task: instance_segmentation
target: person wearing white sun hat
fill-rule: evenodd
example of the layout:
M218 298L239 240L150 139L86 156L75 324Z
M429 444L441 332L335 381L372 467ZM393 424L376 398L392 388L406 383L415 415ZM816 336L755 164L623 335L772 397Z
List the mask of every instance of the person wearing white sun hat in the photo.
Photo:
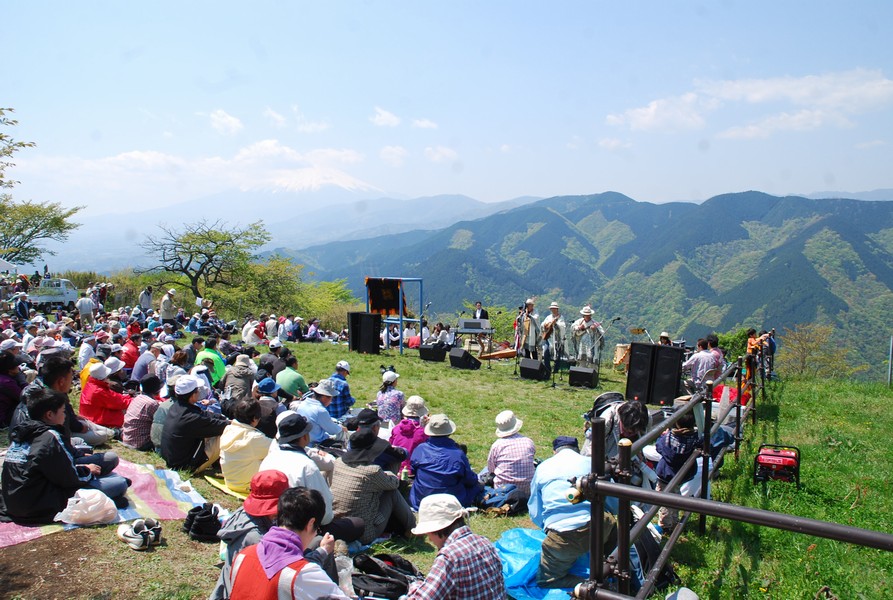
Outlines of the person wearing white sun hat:
M412 584L406 597L409 600L436 598L458 598L478 600L501 600L505 598L505 584L502 572L502 564L494 546L488 539L473 533L465 521L471 510L463 508L457 497L449 494L433 494L424 498L419 506L418 523L412 530L413 535L424 535L439 551L427 576L423 581Z
M506 410L499 413L495 419L497 439L491 446L487 461L487 469L494 477L492 486L498 490L501 486L514 485L525 498L530 495L530 484L535 471L534 457L535 453L535 445L532 440L519 434L523 421L516 416L511 410Z
M600 350L604 343L604 330L601 325L592 318L594 312L588 304L579 311L582 316L573 323L571 330L573 335L574 357L577 361L577 365L583 367L591 367L598 362Z

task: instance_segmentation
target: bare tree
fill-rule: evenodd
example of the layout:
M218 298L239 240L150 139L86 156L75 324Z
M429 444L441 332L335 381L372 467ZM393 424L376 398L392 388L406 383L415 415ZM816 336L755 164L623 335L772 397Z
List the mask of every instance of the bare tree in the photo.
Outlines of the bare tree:
M228 227L226 223L219 220L212 222L202 220L197 223L187 224L180 230L160 224L161 235L147 238L141 246L158 260L159 265L140 272L147 273L169 273L185 277L191 290L196 297L204 297L202 290L219 285L232 285L238 281L259 248L271 238L260 220L242 228ZM182 282L178 279L170 281L161 281L162 285Z

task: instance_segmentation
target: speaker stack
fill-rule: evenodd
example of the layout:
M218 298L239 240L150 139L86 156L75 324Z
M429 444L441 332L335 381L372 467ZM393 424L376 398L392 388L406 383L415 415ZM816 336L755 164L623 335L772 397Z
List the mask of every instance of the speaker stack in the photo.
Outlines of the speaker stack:
M542 360L527 358L520 358L520 375L522 378L542 381L548 379L549 373Z
M480 361L463 348L454 348L450 350L449 356L451 367L459 369L474 370L480 369L481 365Z
M355 352L369 354L380 354L381 315L376 313L354 312L348 313L349 327L349 350Z
M630 350L630 357L626 391L626 399L637 398L644 403L671 406L675 398L680 395L681 373L684 351L681 347L632 342Z

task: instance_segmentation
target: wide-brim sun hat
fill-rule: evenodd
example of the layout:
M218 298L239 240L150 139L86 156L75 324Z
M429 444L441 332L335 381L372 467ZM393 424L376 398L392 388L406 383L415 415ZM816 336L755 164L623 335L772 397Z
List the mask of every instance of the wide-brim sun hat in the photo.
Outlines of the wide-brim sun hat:
M513 411L509 410L505 410L498 414L495 420L497 426L495 434L499 438L504 438L516 434L521 428L523 424L522 420L517 418Z
M456 424L445 414L437 414L431 416L427 424L426 424L424 432L430 437L443 437L451 435L456 431Z
M413 395L408 398L405 405L401 411L404 416L421 418L429 413L423 398L417 395Z
M339 395L333 382L329 379L324 379L319 381L317 385L314 389L315 394L331 397L335 397Z
M590 316L595 313L592 310L589 306L585 306L579 311L581 315L587 316L588 315Z
M467 517L473 509L464 508L455 496L448 494L431 494L422 499L419 506L417 525L411 530L414 535L422 535L443 530L459 519Z

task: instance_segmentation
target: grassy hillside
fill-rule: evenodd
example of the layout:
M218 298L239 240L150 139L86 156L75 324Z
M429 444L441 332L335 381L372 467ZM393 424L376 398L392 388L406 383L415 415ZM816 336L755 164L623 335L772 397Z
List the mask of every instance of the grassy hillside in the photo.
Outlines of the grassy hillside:
M782 382L772 387L768 401L760 406L757 426L747 429L739 462L729 455L713 491L716 499L893 533L893 482L890 469L893 453L886 434L893 426L893 414L888 409L893 393L885 387L838 381ZM451 370L447 363L423 363L414 353L365 356L348 353L345 347L325 345L297 345L301 371L310 381L330 375L336 361L346 359L352 364L351 388L361 404L373 399L380 380L379 365L395 365L401 376L398 384L405 393L423 395L433 412L446 411L457 424L456 441L467 444L472 467L481 468L494 438L494 416L509 407L525 422L522 431L536 442L540 459L550 455L550 441L557 435L582 435L582 414L600 392L626 389L622 377L607 373L596 391L525 380L513 377L513 363L495 363L478 371ZM708 519L708 535L701 538L690 528L672 557L683 582L704 598L810 598L825 583L841 598L879 598L893 595L893 554L715 519ZM146 555L129 551L115 537L114 527L91 528L56 534L0 551L0 580L5 598L205 598L215 581L217 547L191 541L178 532L179 522L164 523L167 544ZM753 454L762 442L798 445L803 453L802 489L780 482L754 486L751 480ZM494 540L507 528L533 526L527 517L504 519L473 516L470 527ZM418 540L410 544L389 543L388 548L405 554L425 570L434 558L433 548ZM193 478L194 485L209 499L235 509L237 502ZM117 444L112 448L131 461L161 463L156 455L130 451Z

